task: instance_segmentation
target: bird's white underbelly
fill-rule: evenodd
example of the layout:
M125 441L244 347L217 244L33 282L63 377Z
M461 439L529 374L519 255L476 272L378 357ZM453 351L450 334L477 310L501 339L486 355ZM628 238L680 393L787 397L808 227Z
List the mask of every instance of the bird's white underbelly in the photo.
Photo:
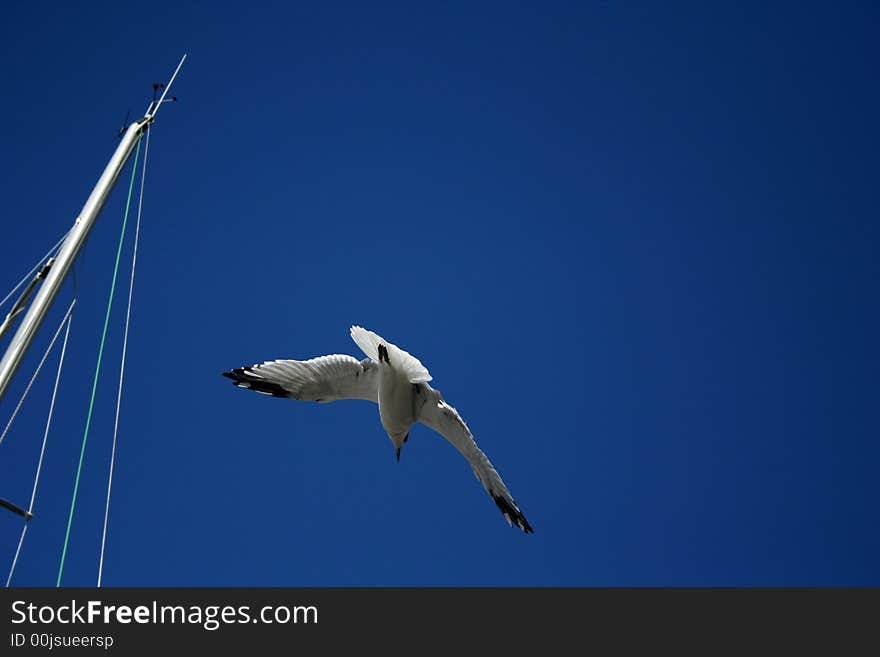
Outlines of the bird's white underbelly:
M413 403L413 385L407 377L388 364L381 364L378 392L379 411L382 424L388 434L403 434L409 431L414 422Z

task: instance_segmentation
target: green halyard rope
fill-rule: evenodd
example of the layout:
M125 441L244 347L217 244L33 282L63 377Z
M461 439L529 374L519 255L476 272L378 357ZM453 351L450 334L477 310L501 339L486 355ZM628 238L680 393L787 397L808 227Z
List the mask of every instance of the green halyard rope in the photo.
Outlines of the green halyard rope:
M56 584L56 587L61 587L62 578L76 501L85 451L90 426L104 348L106 339L120 261L128 217L139 153L141 137L139 135L137 143L124 215L117 251L109 296L97 360L81 449L70 507L69 515L63 547Z

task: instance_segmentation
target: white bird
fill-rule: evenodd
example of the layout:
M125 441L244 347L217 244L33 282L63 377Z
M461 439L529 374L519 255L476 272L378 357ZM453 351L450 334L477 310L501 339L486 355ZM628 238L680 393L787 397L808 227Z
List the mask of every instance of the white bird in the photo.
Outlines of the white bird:
M359 361L352 356L336 354L317 357L306 361L288 360L275 360L223 372L235 385L276 397L329 403L341 399L362 399L378 403L381 423L393 443L399 462L401 445L407 441L412 426L418 421L441 434L467 459L478 479L495 502L511 526L515 523L524 533L533 533L532 529L496 470L482 450L477 445L472 434L458 412L444 400L441 393L426 383L433 378L418 359L374 333L359 326L353 326L350 331L352 338L369 358Z

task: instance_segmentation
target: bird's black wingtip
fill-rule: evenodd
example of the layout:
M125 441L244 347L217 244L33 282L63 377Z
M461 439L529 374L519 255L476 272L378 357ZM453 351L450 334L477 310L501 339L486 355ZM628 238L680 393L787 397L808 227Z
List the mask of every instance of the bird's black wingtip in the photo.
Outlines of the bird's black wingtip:
M535 532L521 511L512 503L503 497L493 493L492 497L495 502L511 526L515 525L527 534Z
M222 376L232 379L233 385L253 390L257 392L280 398L286 398L289 396L286 390L280 385L259 376L254 375L253 372L258 366L235 368L233 370L221 372Z

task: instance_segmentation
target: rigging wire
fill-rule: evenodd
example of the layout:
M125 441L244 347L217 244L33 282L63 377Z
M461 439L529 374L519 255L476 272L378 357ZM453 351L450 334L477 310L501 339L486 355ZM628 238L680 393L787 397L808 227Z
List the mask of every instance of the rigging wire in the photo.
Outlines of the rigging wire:
M146 131L145 145L141 176L133 249L130 280L123 341L114 426L108 477L106 500L98 570L97 587L101 587L103 570L110 502L115 462L122 394L123 381L124 377L133 293L142 212L144 188L150 139L150 131L149 126Z
M34 273L42 266L50 256L52 256L67 236L71 229L68 229L55 244L19 282L0 302L0 307L2 307L16 292L25 282L29 280Z
M0 444L2 444L8 433L11 426L22 406L24 401L28 394L58 337L63 327L63 319L42 357L30 380L21 396L0 437ZM65 315L65 319L69 316L76 302L75 297L69 307Z
M84 458L100 373L101 363L106 340L118 272L134 183L142 135L139 134L136 149L122 226L120 234L103 328L99 347L92 388L75 480L71 499L68 519L56 583L56 587L60 587L62 579L79 486Z
M71 311L76 301L74 298L68 311L66 318L62 320L59 330L64 324L66 319L67 328L66 328L60 356L51 400L35 477L34 483L28 509L28 516L22 527L21 534L12 564L5 585L7 589L11 582L32 515L48 437L53 417L62 369L64 363L72 319Z

